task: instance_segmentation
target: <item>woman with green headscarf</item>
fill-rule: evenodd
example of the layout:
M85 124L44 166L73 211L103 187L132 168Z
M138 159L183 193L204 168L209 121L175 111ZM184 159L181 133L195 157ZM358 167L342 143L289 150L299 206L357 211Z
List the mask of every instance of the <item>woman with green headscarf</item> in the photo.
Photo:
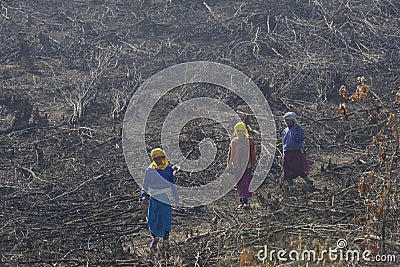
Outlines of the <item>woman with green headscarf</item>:
M240 177L236 185L238 198L239 198L239 208L245 207L249 207L248 199L252 196L252 192L249 191L249 187L252 177L254 171L256 166L256 155L254 142L249 134L246 125L242 122L238 122L234 127L234 132L235 138L233 138L231 142L229 147L227 165L228 163L228 169L234 169Z
M171 198L174 198L176 204L179 200L175 177L174 177L172 168L168 161L166 154L160 147L152 150L150 154L152 161L145 174L142 189L142 197L145 201L149 196L149 201L147 217L148 226L153 239L150 245L150 249L155 248L160 238L163 238L164 247L169 245L169 234L171 230L172 218Z

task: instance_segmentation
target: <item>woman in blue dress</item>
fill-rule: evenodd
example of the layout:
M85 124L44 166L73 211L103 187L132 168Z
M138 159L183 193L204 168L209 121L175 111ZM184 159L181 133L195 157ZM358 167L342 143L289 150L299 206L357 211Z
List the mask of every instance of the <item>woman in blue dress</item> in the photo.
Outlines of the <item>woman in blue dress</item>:
M155 248L161 237L163 240L164 246L168 246L169 242L169 234L171 230L172 218L171 198L175 200L175 204L177 204L179 200L175 177L174 177L172 168L168 161L166 154L161 148L155 148L150 153L152 161L145 174L142 189L142 199L145 200L149 199L147 218L148 226L153 239L150 245L150 249Z

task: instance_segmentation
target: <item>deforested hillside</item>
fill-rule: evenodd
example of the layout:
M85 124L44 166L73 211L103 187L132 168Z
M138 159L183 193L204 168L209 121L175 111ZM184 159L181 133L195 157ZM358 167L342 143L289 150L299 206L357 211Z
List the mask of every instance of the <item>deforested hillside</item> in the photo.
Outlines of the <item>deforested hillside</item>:
M400 57L400 3L394 0L304 1L285 0L269 1L121 0L51 1L1 0L0 20L0 193L0 262L5 266L363 266L398 266L400 259L399 205ZM272 162L264 181L250 200L250 210L238 209L235 188L209 205L174 207L170 250L149 250L151 236L147 228L145 206L140 200L140 189L130 168L136 168L135 159L124 155L124 119L130 103L148 79L172 66L197 61L223 64L243 73L255 83L271 109L275 141L274 152L268 154ZM142 93L144 101L133 107L133 111L151 107L145 123L144 150L163 146L163 124L179 123L178 146L183 156L194 162L204 156L202 139L212 140L216 158L203 170L189 171L172 160L178 185L190 187L203 185L215 180L225 169L229 143L234 130L223 126L233 122L221 112L198 108L198 117L188 122L169 115L181 104L199 98L212 98L231 110L248 125L258 155L269 150L263 142L263 116L260 120L253 102L244 100L230 88L206 82L187 83L176 86L152 103L153 96ZM282 155L281 132L285 126L282 116L289 111L295 112L306 133L306 149L316 190L309 191L301 179L296 180L296 190L288 194L282 179ZM363 258L333 258L320 252L329 250L370 252L369 263ZM314 250L319 258L291 258L270 254L271 250L294 251ZM160 80L160 87L182 78L183 74Z

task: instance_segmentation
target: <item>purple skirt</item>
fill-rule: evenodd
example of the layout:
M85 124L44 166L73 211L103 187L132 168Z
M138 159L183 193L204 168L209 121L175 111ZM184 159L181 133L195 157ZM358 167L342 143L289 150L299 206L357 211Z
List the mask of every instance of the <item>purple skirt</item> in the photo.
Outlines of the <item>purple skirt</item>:
M306 152L302 153L301 150L295 150L291 151L285 151L284 154L283 163L283 167L284 179L290 179L298 177L298 176L303 177L307 177L309 173L309 166L307 162L306 156Z
M247 199L251 197L252 196L252 192L249 192L249 186L252 179L251 172L251 168L247 168L245 172L241 178L238 182L236 186L237 188L237 194L239 198Z

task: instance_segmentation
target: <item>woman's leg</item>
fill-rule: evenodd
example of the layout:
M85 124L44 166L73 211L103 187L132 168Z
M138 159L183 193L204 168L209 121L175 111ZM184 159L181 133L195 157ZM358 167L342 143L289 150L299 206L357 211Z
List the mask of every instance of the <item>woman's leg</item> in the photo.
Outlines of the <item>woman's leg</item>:
M157 245L158 241L159 243L159 238L157 237L151 232L151 234L153 238L153 239L150 245L150 249L154 249Z
M288 184L290 186L294 186L294 183L293 178L285 178L285 180Z
M240 180L238 181L237 186L237 192L238 198L244 200L244 199L248 199L252 196L252 192L249 191L249 186L251 182L252 177L251 176L251 169L247 168Z
M164 250L168 250L169 248L169 231L165 231L165 233L163 237L163 246Z
M164 240L168 240L169 238L169 231L165 231L165 233L163 237Z

